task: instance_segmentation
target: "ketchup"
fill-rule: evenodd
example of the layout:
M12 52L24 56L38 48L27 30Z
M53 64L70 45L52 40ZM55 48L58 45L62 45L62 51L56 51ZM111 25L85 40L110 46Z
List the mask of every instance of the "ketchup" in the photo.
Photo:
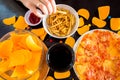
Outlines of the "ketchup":
M34 13L31 13L29 19L29 21L33 24L35 24L39 22L40 20L39 16L38 18Z

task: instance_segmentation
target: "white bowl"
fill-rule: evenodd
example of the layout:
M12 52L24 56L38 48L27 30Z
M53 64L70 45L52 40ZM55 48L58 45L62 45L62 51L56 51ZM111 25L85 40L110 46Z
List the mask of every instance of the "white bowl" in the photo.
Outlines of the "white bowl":
M65 9L70 11L70 13L74 15L76 20L75 24L73 28L69 34L65 36L57 36L51 33L48 29L49 25L47 23L47 21L46 21L49 15L46 15L43 19L43 26L46 32L51 36L55 38L60 38L58 39L66 38L73 35L76 31L78 27L79 23L79 18L78 14L75 9L68 5L64 4L57 4L57 7Z
M42 18L40 18L39 22L35 23L36 24L31 23L29 19L31 13L32 13L29 9L25 14L24 19L25 17L25 21L28 25L32 26L36 26L40 24L42 20ZM37 9L37 11L41 14L43 13L41 11Z

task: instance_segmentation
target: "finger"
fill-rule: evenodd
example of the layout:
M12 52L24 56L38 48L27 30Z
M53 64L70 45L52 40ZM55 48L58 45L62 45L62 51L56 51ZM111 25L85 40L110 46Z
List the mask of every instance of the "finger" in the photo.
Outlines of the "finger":
M36 5L29 5L28 7L32 13L33 12L36 16L37 14L37 10L35 6Z
M36 8L37 7L42 11L44 15L47 15L48 13L47 7L42 3L38 0L34 0L33 2L35 6L36 4Z
M50 2L48 1L50 0L41 0L42 3L47 7L49 15L50 14L52 14L53 10L53 8Z
M36 6L34 4L30 4L26 6L28 7L26 8L30 9L30 11L34 13L36 16L40 17L42 16L39 16L38 12L37 11Z
M49 0L52 6L54 14L56 11L56 5L55 0Z
M45 16L45 15L41 13L37 8L36 10L36 7L31 6L30 8L31 12L33 12L36 16L40 17L40 18Z
M20 0L24 5L25 6L32 12L36 15L38 16L37 13L36 7L33 3L32 4L30 0L26 1L27 0Z
M38 9L37 11L37 15L40 17L44 17L46 15L42 14Z

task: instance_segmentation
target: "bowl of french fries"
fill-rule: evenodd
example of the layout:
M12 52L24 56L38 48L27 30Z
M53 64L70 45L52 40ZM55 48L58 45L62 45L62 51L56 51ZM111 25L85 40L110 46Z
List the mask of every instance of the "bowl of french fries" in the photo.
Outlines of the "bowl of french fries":
M51 36L55 38L60 38L58 39L66 38L73 35L76 31L78 27L79 23L79 17L75 9L68 5L64 4L57 4L57 8L56 13L52 13L51 15L46 15L43 19L43 26L46 32Z

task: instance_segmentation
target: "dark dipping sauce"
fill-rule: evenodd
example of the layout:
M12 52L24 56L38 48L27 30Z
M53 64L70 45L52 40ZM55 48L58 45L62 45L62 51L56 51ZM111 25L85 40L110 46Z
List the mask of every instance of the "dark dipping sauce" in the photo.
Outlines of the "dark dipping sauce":
M59 72L63 72L68 70L71 69L74 63L74 60L75 58L73 49L69 46L65 44L61 43L57 43L59 44L56 44L53 46L49 48L47 56L47 60L48 64L52 70Z
M35 13L31 13L29 17L29 21L33 24L35 24L39 22L40 20L41 19L34 14Z

